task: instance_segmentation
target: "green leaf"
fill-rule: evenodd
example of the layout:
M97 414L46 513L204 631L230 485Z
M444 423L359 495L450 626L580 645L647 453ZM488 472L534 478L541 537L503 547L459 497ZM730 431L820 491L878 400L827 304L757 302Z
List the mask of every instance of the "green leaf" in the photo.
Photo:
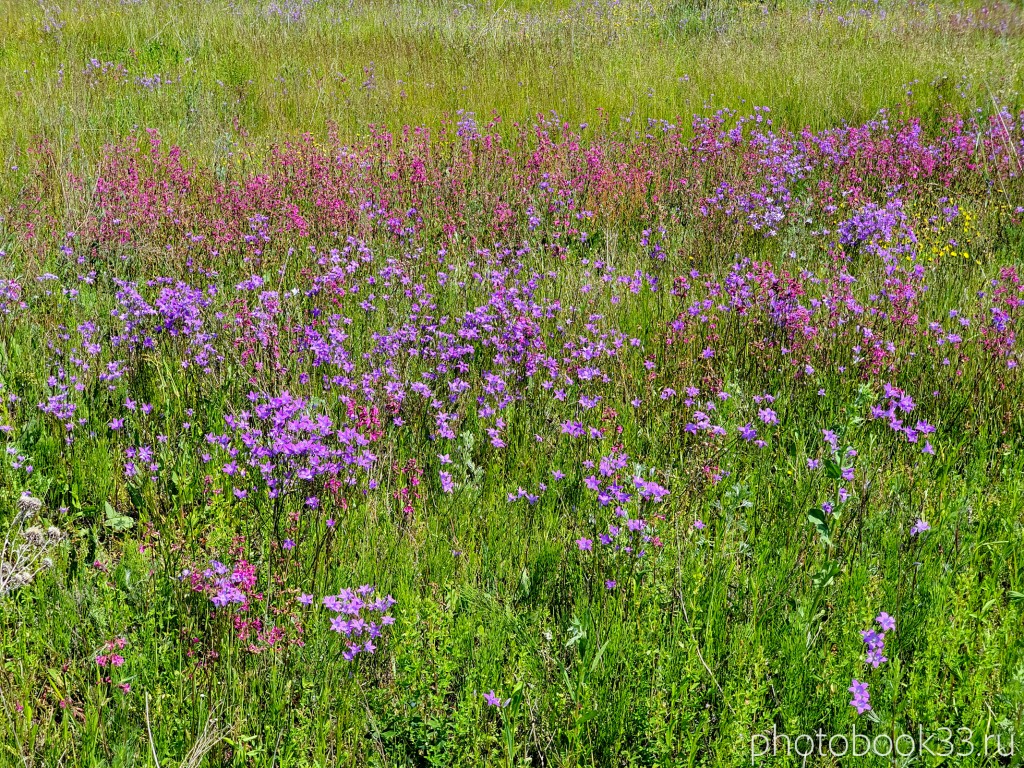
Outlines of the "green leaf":
M817 574L812 577L812 583L816 589L822 589L831 585L840 572L840 568L836 562L830 560L824 564Z
M841 468L837 462L833 459L830 458L825 460L825 467L827 475L832 479L840 479L842 472Z
M806 515L817 531L823 543L828 546L831 545L829 517L821 508L811 508Z
M582 625L578 617L574 616L570 624L568 631L569 636L565 644L565 648L570 648L578 644L586 639L587 635L586 629Z
M132 528L135 522L132 518L117 512L109 502L105 502L105 518L104 525L112 530L122 532Z
M524 567L520 577L520 586L521 592L524 598L529 596L531 585L531 579L529 569Z

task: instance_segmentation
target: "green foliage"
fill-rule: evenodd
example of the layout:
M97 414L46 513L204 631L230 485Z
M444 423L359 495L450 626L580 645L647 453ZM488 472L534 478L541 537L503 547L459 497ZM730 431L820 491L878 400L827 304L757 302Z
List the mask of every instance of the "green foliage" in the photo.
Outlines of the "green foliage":
M770 105L777 123L795 128L863 121L911 97L919 114L938 116L940 103L989 104L993 94L1011 105L1021 89L1021 21L996 4L990 24L962 25L962 18L982 5L796 0L769 3L734 0L624 0L617 2L427 2L420 0L351 0L345 3L249 2L226 5L194 0L127 2L104 0L74 6L13 0L0 22L0 146L21 146L40 140L87 171L99 147L140 125L159 129L166 140L199 149L212 167L221 169L258 146L336 127L343 135L364 134L371 124L438 126L462 110L501 115L507 125L553 111L575 123L628 120L642 131L649 118L685 121L703 110ZM137 82L159 75L162 85L150 88Z

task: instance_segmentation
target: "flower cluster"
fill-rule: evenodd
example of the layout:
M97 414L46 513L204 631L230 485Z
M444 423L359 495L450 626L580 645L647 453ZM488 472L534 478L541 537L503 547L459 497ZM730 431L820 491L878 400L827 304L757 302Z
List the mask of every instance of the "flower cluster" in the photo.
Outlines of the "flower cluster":
M345 660L350 661L360 654L373 654L377 649L377 643L383 635L384 628L394 624L394 617L387 612L397 601L389 595L371 600L376 588L370 585L363 585L355 589L344 589L338 594L323 598L324 607L337 614L330 621L331 630L345 637L346 648L342 655Z
M881 631L871 628L861 631L861 637L867 648L865 663L876 669L882 664L889 660L883 655L886 633L895 630L895 619L885 612L881 612L874 620ZM859 715L872 709L870 699L868 683L854 679L849 690L854 695L849 705L856 709Z
M125 650L128 644L127 640L123 637L117 637L103 644L102 652L95 657L96 670L101 670L99 674L99 681L108 685L114 683L115 671L123 667L126 661L121 652ZM125 695L131 691L131 684L125 681L116 685Z
M870 419L884 420L895 433L903 435L909 443L918 443L921 436L926 436L936 431L935 427L926 421L920 419L912 426L904 423L904 419L916 408L915 401L903 389L896 387L889 383L885 383L883 389L886 406L877 405L870 407ZM926 438L921 449L922 453L931 455L935 453L934 448Z
M124 665L126 659L118 652L125 649L127 645L126 639L122 637L118 637L104 644L103 653L99 655L95 658L96 665L101 668L110 667L116 668Z
M861 714L872 709L870 702L870 694L867 683L853 679L851 685L848 689L853 695L850 705L856 709L858 714Z
M262 599L262 594L256 590L257 580L255 566L244 559L229 566L217 560L211 560L207 568L200 570L185 569L180 578L189 585L192 591L205 594L216 608L224 608L234 605L243 611L249 607L250 601Z

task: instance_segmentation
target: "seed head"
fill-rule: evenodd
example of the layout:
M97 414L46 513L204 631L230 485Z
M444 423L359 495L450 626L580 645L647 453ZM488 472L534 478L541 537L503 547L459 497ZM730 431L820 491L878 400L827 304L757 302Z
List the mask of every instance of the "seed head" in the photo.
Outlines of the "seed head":
M17 508L19 513L26 518L36 515L42 510L42 502L26 490L21 495L17 503Z
M37 526L31 526L25 530L23 535L26 542L31 545L38 547L43 545L47 539L43 529Z

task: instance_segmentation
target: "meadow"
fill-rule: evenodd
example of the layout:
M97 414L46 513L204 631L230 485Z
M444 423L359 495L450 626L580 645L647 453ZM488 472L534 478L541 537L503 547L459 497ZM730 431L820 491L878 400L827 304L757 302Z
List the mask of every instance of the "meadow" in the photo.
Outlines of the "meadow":
M1019 336L1024 324L1024 10L1011 2L734 2L727 0L436 2L431 0L216 2L153 0L54 4L7 0L0 21L0 481L0 766L56 766L567 766L1021 765L1024 760L1024 377Z

